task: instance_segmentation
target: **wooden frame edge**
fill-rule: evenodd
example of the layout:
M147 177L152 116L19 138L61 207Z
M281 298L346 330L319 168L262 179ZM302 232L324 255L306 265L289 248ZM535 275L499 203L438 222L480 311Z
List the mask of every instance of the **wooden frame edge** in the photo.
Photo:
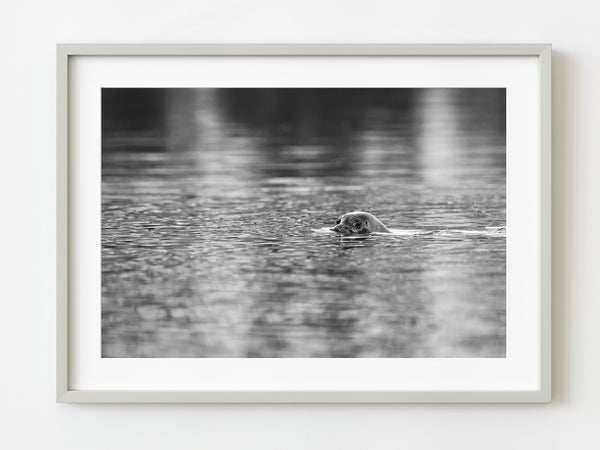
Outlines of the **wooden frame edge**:
M552 197L551 190L552 147L551 143L552 129L551 80L551 61L552 47L549 43L539 53L539 104L540 122L539 126L540 194L540 321L540 385L542 401L551 402L552 392L552 376L551 365L552 361L551 316L552 303L551 286L552 255L551 204Z
M68 262L69 242L69 225L68 220L69 210L68 185L69 181L68 134L68 50L65 46L57 45L56 89L57 115L56 120L57 126L56 143L57 147L56 176L56 245L56 264L57 268L56 285L56 392L57 402L68 393L68 372L69 362L68 333L69 323L68 316L69 302L68 284L69 268Z
M542 403L546 402L546 395L541 391L416 391L401 392L397 391L174 391L135 391L131 390L115 391L111 390L99 391L68 391L58 398L57 402L64 403Z

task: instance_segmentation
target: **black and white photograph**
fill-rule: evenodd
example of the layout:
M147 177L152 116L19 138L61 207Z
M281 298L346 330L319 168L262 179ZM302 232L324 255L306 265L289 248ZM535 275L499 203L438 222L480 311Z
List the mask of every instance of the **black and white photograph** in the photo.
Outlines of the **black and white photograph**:
M101 89L101 358L506 358L506 88L137 88L105 87Z

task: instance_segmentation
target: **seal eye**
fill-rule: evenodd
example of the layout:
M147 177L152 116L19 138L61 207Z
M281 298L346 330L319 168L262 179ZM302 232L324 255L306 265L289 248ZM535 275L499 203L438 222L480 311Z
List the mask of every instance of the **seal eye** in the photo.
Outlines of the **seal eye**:
M341 220L339 217L336 222L336 224L340 224Z

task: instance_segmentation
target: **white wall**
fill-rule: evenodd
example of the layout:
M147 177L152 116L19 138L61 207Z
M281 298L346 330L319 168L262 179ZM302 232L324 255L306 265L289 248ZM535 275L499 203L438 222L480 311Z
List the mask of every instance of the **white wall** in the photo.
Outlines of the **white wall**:
M600 327L596 326L600 311L598 288L600 240L598 207L600 155L598 134L600 115L600 32L597 9L593 1L507 0L499 2L464 0L359 1L299 0L288 2L273 0L234 1L226 0L146 0L58 1L26 0L5 2L0 15L1 53L4 57L0 77L0 174L2 211L0 259L2 318L0 330L2 393L0 447L8 449L153 449L164 448L323 449L406 448L415 449L600 448L598 425L600 421ZM54 403L54 232L55 46L56 42L550 42L554 44L554 153L553 157L554 303L554 403L547 405L270 405L71 405Z

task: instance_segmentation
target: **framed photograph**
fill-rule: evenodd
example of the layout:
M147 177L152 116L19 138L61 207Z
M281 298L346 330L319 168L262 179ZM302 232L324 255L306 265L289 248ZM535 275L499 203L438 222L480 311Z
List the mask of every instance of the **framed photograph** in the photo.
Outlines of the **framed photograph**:
M60 44L57 51L57 402L550 402L550 283L551 45L544 44L402 45L398 44L274 45L116 45Z

